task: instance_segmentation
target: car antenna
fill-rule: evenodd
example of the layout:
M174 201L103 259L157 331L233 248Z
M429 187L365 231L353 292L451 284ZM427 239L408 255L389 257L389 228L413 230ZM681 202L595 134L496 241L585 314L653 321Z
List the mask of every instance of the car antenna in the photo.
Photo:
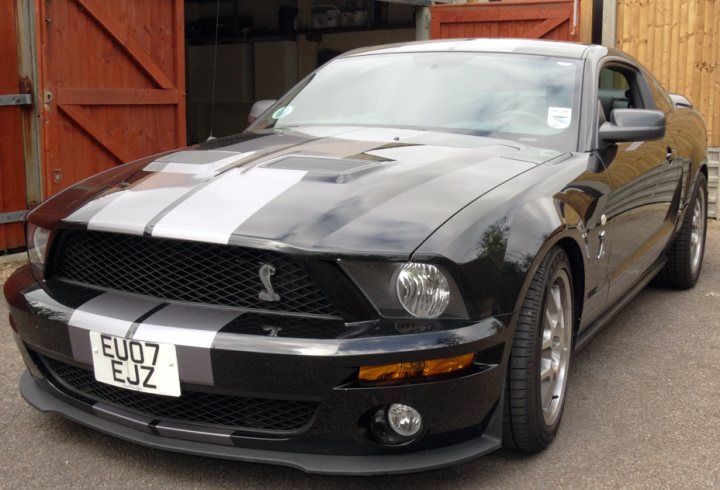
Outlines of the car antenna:
M217 0L215 23L215 37L213 53L213 67L212 72L211 95L210 122L209 135L206 141L211 141L215 139L214 132L214 123L216 99L216 86L217 64L217 57L219 38L219 27L220 5L220 0Z

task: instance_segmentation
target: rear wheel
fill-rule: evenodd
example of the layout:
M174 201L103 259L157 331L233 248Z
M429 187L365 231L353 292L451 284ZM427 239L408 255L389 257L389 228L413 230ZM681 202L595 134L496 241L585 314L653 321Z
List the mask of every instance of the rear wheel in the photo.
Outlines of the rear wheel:
M534 276L522 305L510 354L504 410L504 445L509 448L524 451L538 451L545 448L554 438L558 430L564 406L573 347L574 303L571 267L565 251L557 245L547 254Z
M682 226L671 246L669 252L669 260L665 267L659 274L656 281L661 285L681 289L689 289L695 285L700 275L704 254L706 234L707 214L707 184L704 175L700 174L691 198L689 207L686 211Z

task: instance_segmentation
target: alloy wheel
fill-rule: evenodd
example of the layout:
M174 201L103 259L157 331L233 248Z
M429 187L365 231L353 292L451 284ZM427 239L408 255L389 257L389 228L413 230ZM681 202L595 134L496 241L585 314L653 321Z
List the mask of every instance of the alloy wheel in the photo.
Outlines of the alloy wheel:
M690 244L691 272L696 274L700 266L703 253L705 226L706 226L705 211L705 193L699 188L695 200L691 225Z
M559 419L565 396L572 344L572 298L571 283L566 269L559 269L553 277L547 290L545 301L545 309L543 321L543 332L540 363L540 381L541 403L545 422L549 427Z

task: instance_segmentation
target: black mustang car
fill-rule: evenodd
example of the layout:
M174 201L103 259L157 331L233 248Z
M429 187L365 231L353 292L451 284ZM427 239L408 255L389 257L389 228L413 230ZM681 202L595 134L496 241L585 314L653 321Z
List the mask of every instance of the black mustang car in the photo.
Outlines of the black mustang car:
M369 474L417 471L458 463L505 446L522 451L540 451L554 439L560 425L573 353L651 280L675 288L692 288L700 273L704 252L707 194L706 131L702 118L682 96L669 96L651 74L625 54L601 46L509 40L454 40L386 46L352 52L330 62L269 107L244 133L113 168L66 190L31 212L26 222L30 264L16 272L4 285L15 336L28 370L21 379L22 394L31 405L120 438L156 448L244 461L280 464L318 473Z

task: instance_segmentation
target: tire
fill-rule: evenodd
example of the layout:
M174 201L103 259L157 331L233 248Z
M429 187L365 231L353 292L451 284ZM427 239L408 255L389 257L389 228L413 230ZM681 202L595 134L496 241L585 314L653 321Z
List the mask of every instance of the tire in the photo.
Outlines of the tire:
M574 297L571 268L567 253L557 245L548 252L532 279L520 311L509 359L504 407L503 440L505 447L518 451L533 452L542 450L552 442L558 430L562 416L573 349L574 329Z
M694 287L700 275L703 261L707 228L707 183L705 177L701 172L694 188L688 208L685 213L684 219L680 230L670 246L668 254L668 261L666 265L656 278L656 284L677 289L688 289Z

